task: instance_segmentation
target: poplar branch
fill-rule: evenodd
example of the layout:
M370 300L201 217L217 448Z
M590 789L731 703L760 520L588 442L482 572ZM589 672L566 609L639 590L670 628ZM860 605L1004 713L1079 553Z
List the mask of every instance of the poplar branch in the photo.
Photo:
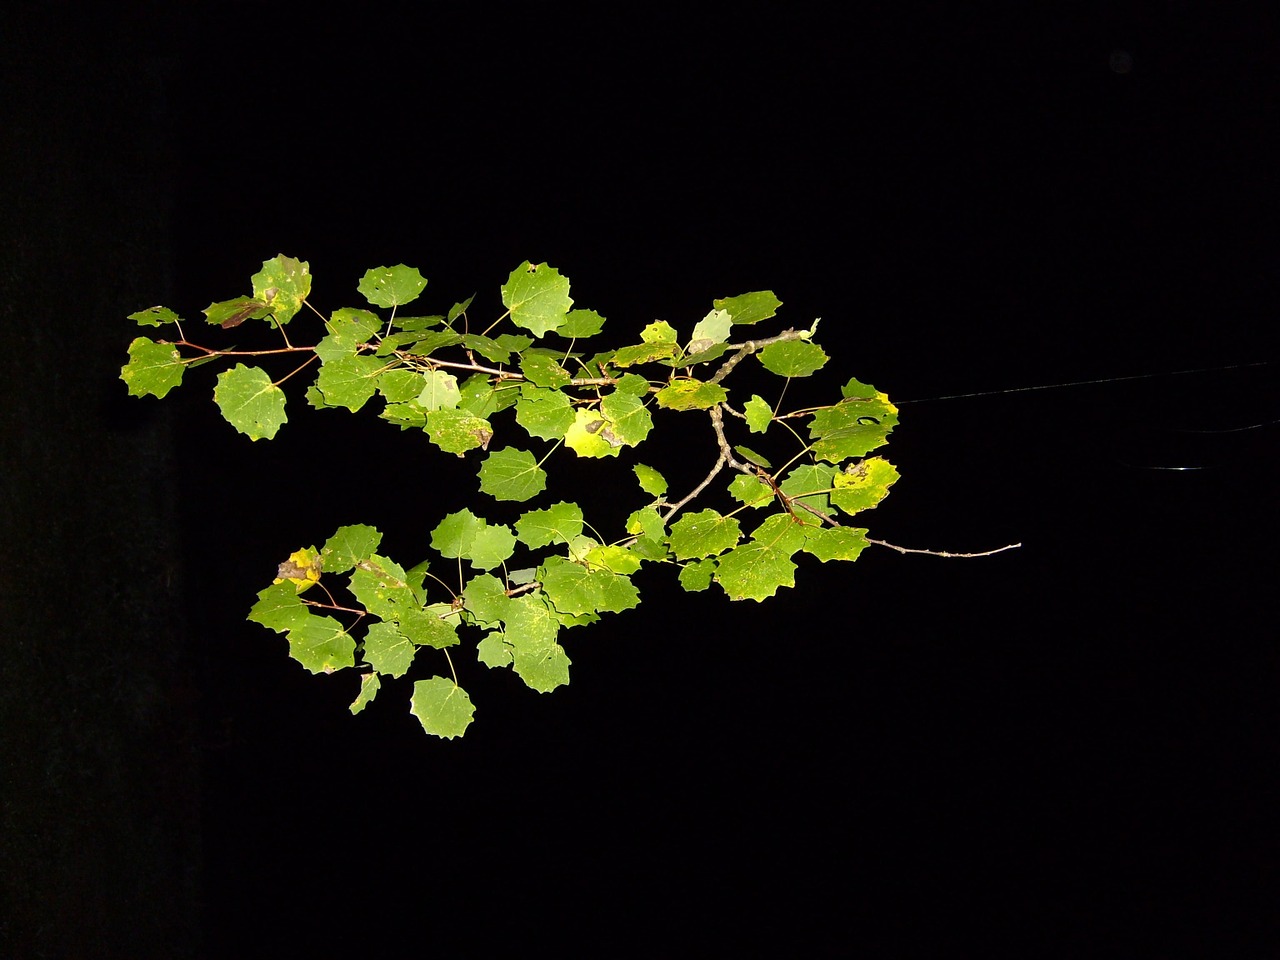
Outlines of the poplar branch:
M1009 550L1022 547L1021 543L1012 544L986 551L966 553L910 548L903 547L883 541L866 538L867 542L889 548L903 554L923 554L947 558L975 558L989 556Z
M723 451L706 477L685 497L673 504L668 504L663 519L664 523L669 522L672 517L689 502L701 493L711 482L724 466L727 461Z
M721 452L723 461L741 472L755 475L756 471L753 467L743 463L735 458L731 447L724 434L722 413L719 404L710 409L709 413Z

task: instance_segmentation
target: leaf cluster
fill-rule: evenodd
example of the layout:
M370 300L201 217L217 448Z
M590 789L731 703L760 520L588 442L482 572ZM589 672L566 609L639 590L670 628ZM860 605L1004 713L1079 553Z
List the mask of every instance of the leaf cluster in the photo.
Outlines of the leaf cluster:
M852 379L830 405L781 412L786 382L821 370L829 360L810 327L754 336L755 326L774 317L781 303L769 290L716 300L704 318L687 326L655 320L617 346L603 346L604 316L573 305L569 280L548 264L522 263L499 286L504 311L486 325L472 323L472 296L433 316L409 312L428 284L418 270L403 265L370 269L355 286L366 303L323 312L312 305L310 264L280 255L251 278L252 295L213 303L203 312L207 323L225 329L256 321L279 337L278 345L258 349L210 348L187 339L180 316L163 306L132 314L137 324L175 331L170 339L135 338L121 376L132 395L165 397L191 367L219 360L230 365L215 377L214 400L229 424L252 440L271 439L287 421L285 383L294 379L309 406L357 411L372 405L384 421L420 435L441 452L477 462L477 506L443 516L431 534L432 558L409 569L378 552L382 534L368 525L343 526L318 548L295 550L255 602L248 618L286 636L290 655L314 674L354 669L361 678L351 712L359 713L377 696L384 678L402 679L425 647L447 671L414 681L410 709L428 733L446 738L463 734L474 711L450 650L472 635L476 661L492 669L511 669L529 688L546 693L570 680L565 632L637 606L641 598L632 577L647 563L671 567L684 590L703 591L715 583L730 599L762 601L793 582L800 553L822 561L855 560L870 541L847 519L876 506L899 476L890 462L873 455L897 423L897 410L883 392ZM632 450L650 441L662 411L699 418L712 429L689 432L672 419L671 435L708 437L708 473L691 491L674 498L660 470L634 460L630 513L622 529L602 533L573 501L528 508L509 525L487 518L489 500L526 505L544 493L553 456L633 461ZM756 394L736 404L726 384L741 363L752 363L780 379L773 401ZM285 328L305 310L316 319L313 343L295 345ZM718 497L716 504L685 510L700 496Z

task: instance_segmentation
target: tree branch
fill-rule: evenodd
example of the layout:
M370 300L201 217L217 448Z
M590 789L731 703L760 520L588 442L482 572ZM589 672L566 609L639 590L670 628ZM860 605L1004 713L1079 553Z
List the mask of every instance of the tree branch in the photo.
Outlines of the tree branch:
M889 548L903 554L924 554L947 558L975 558L989 556L1009 550L1022 547L1021 543L1012 544L986 551L971 553L962 553L910 548L903 547L867 537L867 542Z

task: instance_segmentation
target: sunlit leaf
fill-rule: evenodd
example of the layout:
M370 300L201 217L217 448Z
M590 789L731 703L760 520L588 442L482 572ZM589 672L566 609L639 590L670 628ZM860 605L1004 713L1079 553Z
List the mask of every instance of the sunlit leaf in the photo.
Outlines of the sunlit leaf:
M721 385L690 379L677 379L657 393L656 400L659 406L675 410L707 409L727 399L727 391Z
M643 491L655 497L663 495L668 489L667 482L661 473L655 469L643 464L637 464L632 467L635 474Z
M532 436L540 439L553 440L562 438L573 423L575 416L569 397L563 391L536 387L530 384L520 387L520 398L516 403L515 417L518 423Z
M308 263L281 254L274 258L263 262L262 269L252 277L254 298L265 304L278 322L284 324L297 314L311 289L311 277Z
M503 303L510 311L512 322L539 337L563 325L573 301L569 295L569 280L559 274L556 269L545 264L533 265L527 261L513 271L501 289Z
M349 710L354 715L358 714L373 700L380 688L380 680L377 672L361 675L361 687L356 699L350 706Z
M420 722L427 733L447 739L462 736L474 716L474 707L468 694L452 680L436 676L429 679L416 681L414 685L410 711Z
M772 291L759 291L713 301L713 307L728 312L733 323L742 325L755 323L774 316L778 307L782 305Z
M540 493L546 487L546 475L531 453L513 448L505 448L491 452L482 464L480 471L480 489L496 499L521 502L528 500Z
M428 282L417 269L401 264L393 267L379 267L368 270L360 280L357 289L369 302L379 307L390 308L409 303L418 298Z
M672 550L677 559L682 560L700 558L717 554L734 546L740 538L740 527L736 518L723 516L715 511L709 509L694 513L686 514L671 527L670 541Z
M743 408L749 430L754 433L765 433L773 418L773 411L769 404L757 395L753 395Z
M838 508L849 515L874 507L887 496L889 489L899 478L898 472L892 464L882 458L874 457L850 466L833 477L834 490L830 501Z
M353 412L359 409L376 393L379 375L386 365L376 357L351 355L322 365L315 384L323 395L328 405L343 407Z
M234 368L219 374L213 397L226 420L252 440L274 437L280 426L286 421L284 392L272 382L269 376L259 368L237 364Z
M326 542L321 551L324 571L332 573L344 573L350 570L360 561L366 559L375 553L381 540L381 534L375 527L364 525L350 525L340 527Z
M465 414L459 411L441 408L428 414L426 431L432 442L443 451L460 455L471 449L486 448L493 434L492 428L486 420Z
M173 311L166 307L160 306L154 306L129 315L128 319L136 321L139 325L148 326L160 326L166 323L181 323L180 317Z
M138 337L133 340L128 351L130 361L121 368L121 378L126 384L130 395L164 397L170 390L181 382L184 370L179 350L171 344L158 343L146 337Z
M582 534L584 525L582 509L575 503L560 502L548 508L528 511L515 524L517 538L532 549L559 542L567 544Z
M417 651L416 645L399 632L393 624L381 621L373 624L368 628L364 642L364 659L379 673L398 678L406 673Z
M761 364L773 373L786 377L807 377L823 366L829 358L817 344L802 340L793 340L774 343L767 346L757 354Z

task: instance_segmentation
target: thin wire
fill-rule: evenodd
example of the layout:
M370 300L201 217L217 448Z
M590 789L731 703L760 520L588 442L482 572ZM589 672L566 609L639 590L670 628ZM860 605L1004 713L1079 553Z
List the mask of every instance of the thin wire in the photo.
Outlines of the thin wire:
M1216 429L1205 429L1170 427L1165 429L1171 432L1201 434L1235 433L1280 424L1280 418L1239 427Z
M1180 472L1197 471L1211 469L1216 469L1216 465L1199 465L1195 466L1167 465L1155 465L1135 464L1128 461L1117 459L1115 462L1121 465L1132 469L1145 470L1158 470Z
M1070 387L1183 375L1249 368L1268 365L1276 361L1261 361L1256 362L1137 375L1114 377L985 391L957 394L910 400L896 400L892 402L897 406L913 403L921 403L964 398L970 398L1055 389ZM1245 427L1233 429L1251 429L1254 427ZM1265 422L1255 426L1266 426Z

